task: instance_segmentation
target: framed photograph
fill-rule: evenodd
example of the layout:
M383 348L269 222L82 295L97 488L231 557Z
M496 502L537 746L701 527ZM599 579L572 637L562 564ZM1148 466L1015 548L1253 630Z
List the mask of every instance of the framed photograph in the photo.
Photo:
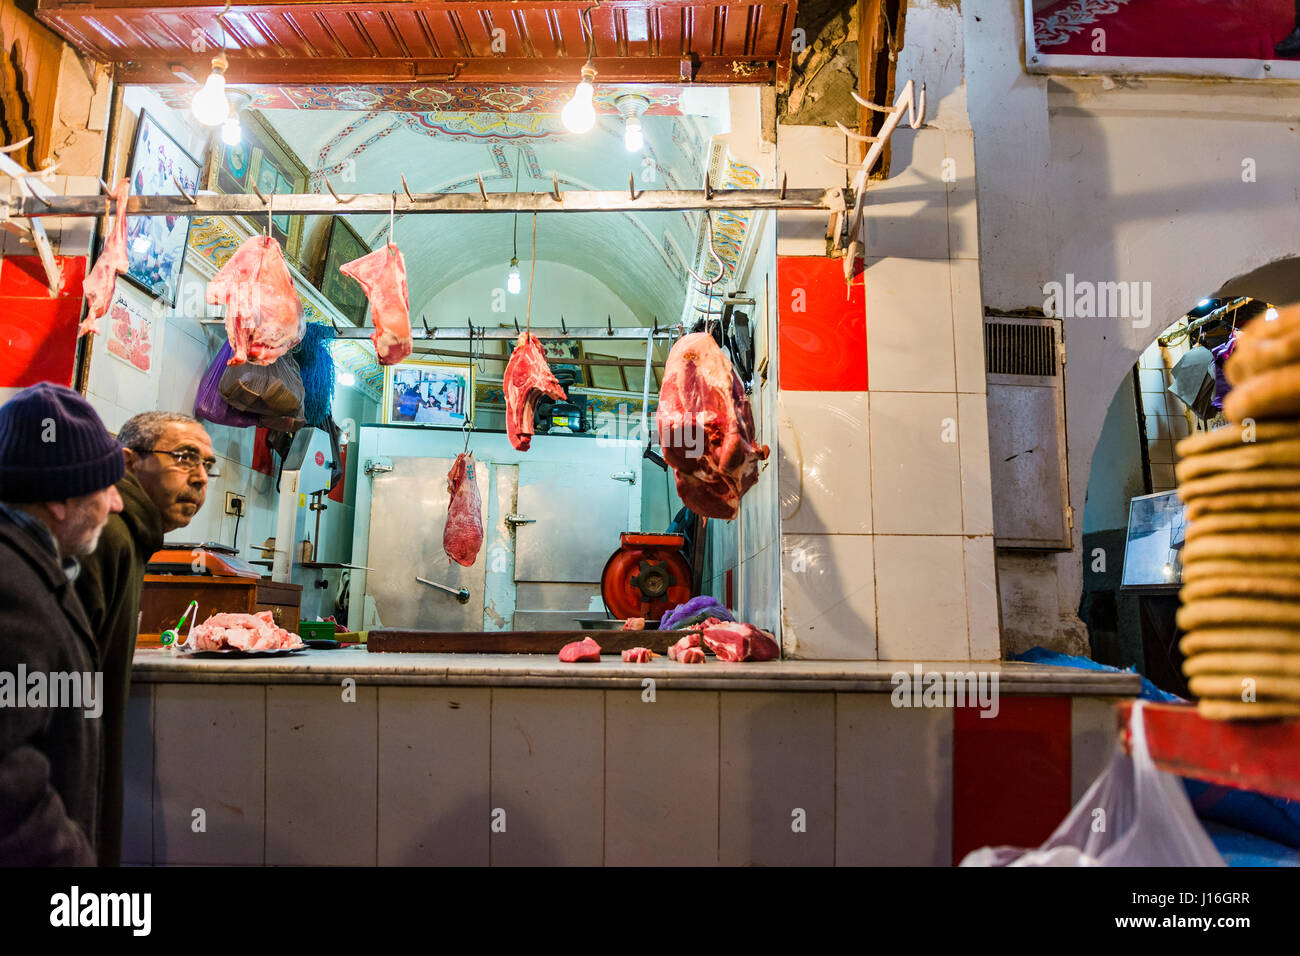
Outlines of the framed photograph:
M343 216L335 216L331 222L322 263L313 282L325 297L358 326L364 325L368 307L368 300L360 283L354 279L343 275L339 270L340 266L372 251Z
M191 217L171 216L132 216L127 219L128 271L124 273L129 280L171 307L175 306L191 223ZM179 195L177 180L192 195L197 189L201 166L147 111L142 109L127 165L131 195Z
M151 341L154 324L150 316L125 294L115 290L109 314L110 324L106 347L108 352L121 361L147 374L152 367L151 352L158 343Z
M208 168L206 188L227 194L254 193L254 185L263 195L307 192L308 170L256 110L246 110L241 114L242 138L239 146L227 146L218 138ZM272 235L280 242L289 261L299 268L302 264L301 252L304 216L273 215L272 222ZM244 218L259 232L265 231L265 215Z
M628 386L626 375L627 369L622 366L594 366L588 366L588 375L591 387L599 389L614 390L627 390ZM617 360L618 356L594 353L586 353L586 358L593 360Z
M588 372L590 366L566 364L565 359L582 359L584 355L582 339L544 339L540 341L544 354L553 373L557 373L561 369L571 369L575 376L574 384L585 386L593 385ZM515 346L514 340L510 340L509 354L513 353Z
M459 426L473 421L474 399L473 363L462 365L433 361L412 360L385 368L382 421L386 424L422 424Z

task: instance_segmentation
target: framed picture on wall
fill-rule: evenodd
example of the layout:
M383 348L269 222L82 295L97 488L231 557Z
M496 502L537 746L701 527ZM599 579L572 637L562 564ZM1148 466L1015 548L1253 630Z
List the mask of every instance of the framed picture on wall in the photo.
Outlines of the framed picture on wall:
M627 390L628 386L624 367L615 365L601 366L594 365L588 367L588 371L591 387L599 389L616 390ZM586 353L586 358L594 361L599 360L611 361L618 360L618 356L595 353Z
M241 143L233 147L217 140L207 172L207 188L226 194L249 194L259 190L265 196L307 192L309 172L258 111L246 109L240 116L242 131ZM272 216L272 235L280 242L289 261L298 268L302 266L302 240L304 217L285 214ZM266 229L266 216L244 217L259 233Z
M574 385L589 386L593 385L588 372L589 366L566 363L565 359L582 359L584 355L582 339L570 338L572 339L541 339L540 343L548 363L553 373L558 375L558 371L562 369L570 370L574 376ZM514 340L510 340L509 353L513 353L515 346Z
M460 425L473 422L474 398L473 363L464 365L422 360L411 360L397 365L385 367L382 419L385 424L409 424Z
M132 216L127 219L128 280L174 308L177 297L191 223L191 216ZM146 111L141 110L127 165L130 193L134 195L179 195L178 182L192 195L197 190L201 164Z
M313 279L316 286L326 298L339 309L342 314L359 326L364 324L368 308L368 300L361 285L357 280L343 275L339 270L340 266L372 251L352 226L341 216L335 216L331 223L321 263Z

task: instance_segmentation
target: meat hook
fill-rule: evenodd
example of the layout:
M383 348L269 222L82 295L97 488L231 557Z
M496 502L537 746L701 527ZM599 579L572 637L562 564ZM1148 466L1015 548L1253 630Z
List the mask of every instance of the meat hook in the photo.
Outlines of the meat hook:
M388 235L388 243L395 243L395 219L396 191L392 192L390 207L390 227Z
M266 199L268 216L267 225L267 238L271 238L272 234L273 204L275 193L272 191Z
M254 193L256 194L259 200L265 204L267 203L267 199L260 191L256 183L252 184Z
M783 174L780 195L780 200L785 200L787 195L788 173Z
M423 325L426 332L426 336L430 339L434 339L436 336L436 330L431 330L427 322L427 318L422 314L421 319Z
M556 202L562 202L561 196L558 184L558 174L553 173L553 186L552 195Z
M473 428L468 416L462 426L462 430L465 435L465 443L461 454L466 454L468 450L469 439Z
M628 187L631 200L634 201L638 198L638 194L635 189L634 182L634 174L629 171L629 176Z
M711 280L707 281L700 277L688 265L686 268L689 274L701 285L706 287L708 294L712 296L713 286L722 279L725 272L725 266L715 249L714 240L714 233L710 210L705 210L707 230L709 239L708 246L710 256L717 264L719 270L718 275Z
M328 190L334 199L341 204L351 203L356 197L354 195L345 200L339 197L332 186L327 177L324 180Z
M104 194L110 196L112 195L112 189L104 179L100 178L99 183Z
M183 197L192 205L197 204L197 199L186 191L184 187L176 176L173 176L173 181Z
M567 328L565 324L564 316L561 316L561 328L563 334L567 335Z
M7 154L18 150L30 143L33 138L34 137L30 136L16 143L4 147L0 147L0 153Z
M411 203L416 202L410 192L404 175L401 175L401 180L405 194Z
M711 201L713 198L713 190L711 184L709 175L706 172L704 181L706 196L706 200Z
M850 130L843 124L837 121L836 125L840 132L847 138L853 141L859 142L872 143L880 141L880 137L863 135L857 133Z
M612 317L607 314L607 333L609 336L613 336L612 323Z
M482 198L485 203L488 202L488 198L482 176L482 174L477 174L476 179Z
M514 323L514 327L517 335L522 334L522 330L520 330L517 321L517 315L513 319Z

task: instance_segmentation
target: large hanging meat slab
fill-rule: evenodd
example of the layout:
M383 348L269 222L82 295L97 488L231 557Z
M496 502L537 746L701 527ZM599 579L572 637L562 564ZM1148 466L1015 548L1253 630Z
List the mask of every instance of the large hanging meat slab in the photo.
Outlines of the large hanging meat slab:
M656 417L663 457L674 469L679 496L687 507L705 517L732 519L738 514L740 498L758 481L759 463L770 455L768 446L756 444L752 410L740 378L712 336L696 332L679 339L668 356Z
M447 485L450 499L443 540L444 550L450 559L465 567L473 566L484 539L484 531L481 500L475 478L475 464L472 454L462 453L457 458L447 476Z
M251 362L258 365L270 365L302 340L305 328L301 304L278 242L271 237L259 236L247 239L207 285L206 300L209 304L225 306L227 335L233 354L227 364L236 365Z
M388 243L385 247L340 266L338 271L360 282L370 303L374 331L370 336L374 344L380 365L393 365L401 362L411 354L413 347L409 316L409 300L406 270L402 254L394 243Z
M98 319L107 313L111 303L117 276L128 271L127 226L125 208L129 191L129 181L123 178L114 193L116 208L115 221L99 257L82 285L88 305L88 313L79 326L78 335L98 333Z
M508 362L504 377L508 438L515 450L528 451L534 432L534 416L538 402L544 395L558 401L567 398L564 390L549 368L540 341L526 331L519 336L518 343Z

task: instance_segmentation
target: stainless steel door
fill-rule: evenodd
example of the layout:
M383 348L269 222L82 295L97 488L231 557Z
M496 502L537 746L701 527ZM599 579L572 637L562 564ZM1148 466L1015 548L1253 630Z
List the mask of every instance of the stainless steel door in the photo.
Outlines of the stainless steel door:
M449 500L445 481L454 459L394 457L392 471L373 476L368 557L367 593L373 596L380 620L386 627L414 627L443 631L480 631L483 626L486 547L481 548L474 564L467 568L449 560L441 546ZM489 496L489 464L476 461L475 480L486 513ZM469 588L470 601L461 605L453 595L417 582L416 576L455 588Z
M516 582L599 582L606 561L619 546L619 534L627 530L630 492L637 487L609 476L625 468L622 464L597 460L583 464L524 462L519 465L517 517L531 521L515 524Z

